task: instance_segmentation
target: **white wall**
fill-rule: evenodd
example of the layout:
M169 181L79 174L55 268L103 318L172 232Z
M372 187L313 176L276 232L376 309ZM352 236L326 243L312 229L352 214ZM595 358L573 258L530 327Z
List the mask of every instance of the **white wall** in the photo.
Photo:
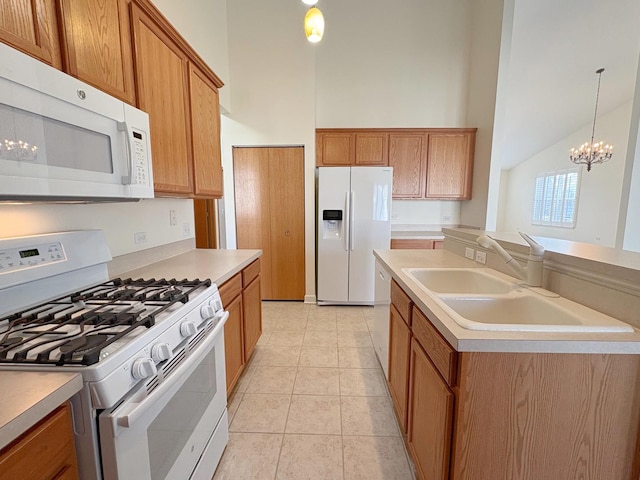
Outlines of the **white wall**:
M0 204L0 237L5 238L70 230L103 229L112 257L194 237L194 223L193 204L192 200L174 199L149 199L131 203L79 204L69 205L55 204L11 205ZM134 234L138 232L146 232L147 242L140 244L134 244ZM169 210L176 210L177 226L170 226ZM191 233L185 235L183 228L186 222Z
M364 127L448 127L465 126L469 57L469 0L457 0L445 2L434 0L407 0L392 2L385 0L321 1L318 6L323 11L326 22L326 33L317 51L317 128Z
M177 2L173 0L152 0L154 4L172 24L225 84L220 91L220 104L223 111L231 111L231 88L229 80L229 66L227 28L227 0L184 0Z
M412 200L408 201L392 201L392 224L411 225L423 225L436 227L458 225L460 217L460 201L455 201Z
M543 172L569 168L573 166L569 159L569 149L590 140L592 124L586 125L581 129L537 154L525 162L510 170L506 197L501 203L504 210L501 214L505 221L497 226L499 231L514 231L521 230L534 235L598 244L615 247L618 216L626 155L632 102L628 103L608 114L598 116L596 136L615 146L614 157L607 164L593 166L591 172L582 171L577 213L577 221L575 229L531 225L531 216L536 175Z
M473 0L471 4L471 8L469 71L467 114L465 120L468 126L474 126L478 128L476 139L472 199L461 203L460 225L484 228L488 218L494 222L491 211L497 208L492 206L491 192L498 189L499 175L490 175L496 104L496 95L498 79L498 66L505 54L501 47L503 16L507 23L512 16L513 0Z

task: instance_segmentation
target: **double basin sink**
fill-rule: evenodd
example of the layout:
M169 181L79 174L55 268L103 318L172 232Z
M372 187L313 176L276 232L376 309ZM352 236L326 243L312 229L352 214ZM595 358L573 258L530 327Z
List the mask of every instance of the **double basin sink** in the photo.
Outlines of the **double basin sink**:
M540 288L534 288L507 280L505 276L486 268L403 268L402 271L408 276L462 327L471 330L540 332L607 332L618 333L635 331L630 325Z

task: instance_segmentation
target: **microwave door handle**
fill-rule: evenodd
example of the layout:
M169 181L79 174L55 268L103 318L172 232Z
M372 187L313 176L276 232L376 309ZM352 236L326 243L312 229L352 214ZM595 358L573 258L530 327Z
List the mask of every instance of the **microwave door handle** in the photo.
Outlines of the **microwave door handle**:
M126 137L127 159L127 171L128 175L122 175L122 181L123 185L131 185L134 177L132 157L134 151L129 127L126 121L124 122L118 122L117 125L118 131L124 132Z
M111 420L113 423L113 429L117 436L119 431L118 427L125 428L132 428L137 421L147 412L150 405L153 405L157 398L161 398L167 391L174 387L175 383L170 380L165 380L146 397L139 402L131 402L129 409L125 406L125 412L121 415L115 415ZM205 341L198 345L199 354L188 356L186 360L175 370L170 374L172 379L184 377L183 372L187 372L204 359L217 339L229 316L228 311L224 311L224 313Z

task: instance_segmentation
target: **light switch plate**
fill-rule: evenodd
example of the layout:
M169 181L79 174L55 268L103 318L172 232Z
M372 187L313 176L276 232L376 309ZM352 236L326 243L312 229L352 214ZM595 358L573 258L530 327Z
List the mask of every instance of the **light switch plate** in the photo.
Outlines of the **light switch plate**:
M470 247L466 247L465 250L465 258L473 260L474 258L474 249Z
M475 254L475 261L482 264L486 264L486 252L480 251L476 251Z

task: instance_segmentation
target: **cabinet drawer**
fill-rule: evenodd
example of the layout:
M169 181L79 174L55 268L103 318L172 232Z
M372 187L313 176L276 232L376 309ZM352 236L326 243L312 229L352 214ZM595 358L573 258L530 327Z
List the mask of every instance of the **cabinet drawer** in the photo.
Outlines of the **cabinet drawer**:
M443 338L423 313L419 309L413 306L413 322L412 329L414 336L428 355L430 359L449 386L454 386L456 381L456 371L457 353Z
M391 249L434 249L434 241L429 239L391 239Z
M224 308L236 297L241 293L242 289L242 274L238 273L219 287L219 291Z
M0 454L0 479L4 480L15 479L57 478L78 478L70 409L67 403L60 407L5 449Z
M242 283L244 289L260 274L260 259L257 259L248 266L242 271Z
M396 308L407 325L411 327L411 310L412 304L411 300L408 296L396 282L392 279L391 286L391 302Z

